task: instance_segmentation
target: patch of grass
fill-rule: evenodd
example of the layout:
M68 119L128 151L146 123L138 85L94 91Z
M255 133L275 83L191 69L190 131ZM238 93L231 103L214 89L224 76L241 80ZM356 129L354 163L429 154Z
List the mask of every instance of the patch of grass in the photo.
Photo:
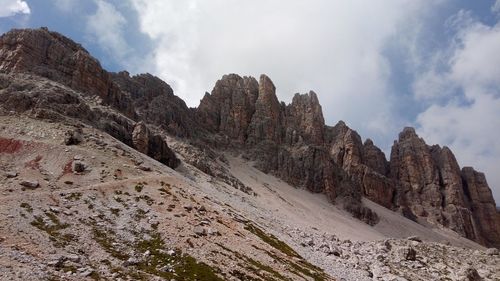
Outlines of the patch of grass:
M194 258L177 250L175 255L171 256L165 253L165 246L160 234L156 232L150 233L151 239L139 241L136 245L136 251L141 252L150 251L151 255L147 261L140 262L137 266L137 268L143 271L169 280L173 278L180 280L195 280L218 281L222 280L216 273L217 270L204 263L199 262ZM158 270L161 268L170 265L174 272L169 272Z
M27 212L31 213L33 212L33 208L27 203L24 202L20 204L20 207L25 209Z
M136 192L141 192L143 190L144 186L142 183L137 183L134 188Z
M105 230L106 229L101 229L95 226L94 226L92 230L94 240L107 252L113 257L123 261L128 260L129 256L115 246L116 240L116 234L113 230L109 229Z
M31 225L47 233L56 246L64 246L68 245L71 241L75 241L76 237L71 234L63 234L59 232L62 230L67 228L71 225L66 223L61 223L55 214L47 212L43 213L45 214L51 223L47 223L43 218L39 216L34 216L35 220L31 221Z
M80 192L73 192L69 194L64 198L70 201L77 201L81 199L82 195L82 193Z
M245 229L251 232L260 238L265 242L274 248L278 250L284 254L295 259L291 260L282 258L267 251L265 252L274 259L280 261L280 263L287 265L290 271L296 275L301 276L306 276L311 278L316 281L321 281L330 279L328 275L320 268L315 266L308 262L304 259L295 251L288 245L274 236L274 235L265 233L263 230L250 223L246 223Z
M248 231L252 233L257 236L265 242L288 256L301 258L302 257L287 244L275 237L274 235L265 233L263 230L248 222L244 228Z

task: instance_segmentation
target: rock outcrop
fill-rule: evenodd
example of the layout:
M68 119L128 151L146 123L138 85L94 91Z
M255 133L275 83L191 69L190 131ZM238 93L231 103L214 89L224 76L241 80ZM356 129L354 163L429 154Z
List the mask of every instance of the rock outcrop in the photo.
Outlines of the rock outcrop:
M422 219L431 223L447 227L468 238L487 245L499 245L499 229L500 221L491 192L486 182L484 175L475 171L471 168L465 168L461 171L452 151L448 147L429 146L416 134L414 128L405 128L393 146L391 154L391 163L390 175L397 183L395 208L409 210L418 219Z
M62 122L69 118L71 122L80 121L104 131L128 145L134 148L133 135L136 121L139 117L136 113L135 104L129 93L123 92L112 80L112 76L102 68L97 60L89 55L80 45L57 33L42 29L33 29L13 30L4 34L0 38L0 86L0 113L7 113L12 112L23 113L27 112L36 118L48 119ZM150 132L146 129L148 137L147 149L139 147L142 152L173 168L178 165L179 161L161 136ZM68 139L68 144L73 144L74 140Z
M491 190L488 185L484 174L476 171L471 167L464 167L461 172L465 190L465 193L470 203L470 210L474 219L476 236L482 244L493 246L500 248L500 213L497 209Z
M270 78L265 75L261 75L259 82L259 90L257 99L255 103L255 112L252 117L249 125L247 143L252 145L257 144L263 141L269 141L277 144L281 143L283 134L283 109L276 96L276 89Z
M80 45L56 32L49 31L45 28L38 29L25 29L9 31L0 37L0 72L22 72L35 74L63 84L75 90L100 98L104 104L115 107L129 117L134 118L136 115L129 97L122 92L112 81L110 74L102 69L99 62L94 58Z
M128 72L124 71L117 73L112 73L112 79L124 93L131 98L139 119L147 121L147 123L155 125L173 135L181 137L188 137L196 134L196 126L190 110L182 99L174 95L172 88L166 83L157 77L150 74L139 74L131 77Z
M248 137L248 129L255 111L256 101L259 95L259 83L252 77L241 77L236 74L230 74L222 77L216 84L211 94L206 93L201 101L198 110L203 119L206 126L210 131L224 134L238 144L244 144Z

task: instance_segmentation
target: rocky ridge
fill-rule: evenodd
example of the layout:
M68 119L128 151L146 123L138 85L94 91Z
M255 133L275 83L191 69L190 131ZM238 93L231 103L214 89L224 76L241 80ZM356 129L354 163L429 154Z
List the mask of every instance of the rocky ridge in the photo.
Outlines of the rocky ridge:
M59 34L43 28L10 31L0 37L0 69L2 76L0 97L3 115L12 111L50 120L63 120L67 117L83 122L106 132L128 145L172 167L179 165L179 161L165 141L165 133L185 138L195 147L209 146L218 151L227 150L240 153L262 171L276 175L294 186L302 186L313 192L324 193L332 201L340 202L355 216L371 224L377 223L377 215L361 203L361 197L366 197L388 208L395 210L416 221L425 222L451 229L468 238L486 245L500 246L500 216L484 176L470 168L460 169L451 151L447 147L429 146L410 128L405 128L392 148L390 162L370 140L363 142L357 133L342 122L333 127L325 125L319 100L314 91L304 95L296 94L290 105L277 101L275 84L263 74L258 81L251 77L241 77L235 74L227 75L217 82L212 92L204 97L197 109L189 109L182 100L175 96L171 88L158 78L147 74L130 77L126 72L114 74L106 72L81 46ZM184 153L185 160L201 154ZM190 160L192 164L207 162Z

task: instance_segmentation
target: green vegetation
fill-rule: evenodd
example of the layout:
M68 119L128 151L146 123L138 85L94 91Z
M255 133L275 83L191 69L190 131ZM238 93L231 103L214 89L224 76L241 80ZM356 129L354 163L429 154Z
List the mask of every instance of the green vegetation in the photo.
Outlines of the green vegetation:
M204 263L200 263L194 258L177 250L174 255L167 254L165 244L159 233L155 231L148 232L150 238L146 239L140 240L133 245L135 252L143 253L149 250L150 254L147 259L139 261L132 270L120 267L113 267L109 261L111 271L117 273L120 278L124 278L129 277L135 280L151 280L150 275L154 275L169 280L173 279L180 280L196 280L221 281L222 279L217 276L218 269L215 269ZM112 230L108 229L106 230L100 229L94 224L93 231L94 238L102 248L112 256L122 261L128 260L131 257L124 253L115 245L123 245L117 238L117 234ZM139 236L141 233L134 233Z
M67 228L71 225L66 223L61 223L55 214L47 212L44 213L50 221L48 224L43 218L39 216L34 216L35 220L31 222L31 225L47 233L51 239L57 247L62 247L68 245L72 241L76 240L75 236L71 234L62 234L60 231Z
M141 192L143 190L144 186L142 183L137 183L134 188L136 192Z
M165 246L160 234L156 232L150 233L151 239L139 241L136 246L136 249L140 252L150 251L151 254L148 260L138 264L138 268L145 272L164 278L169 279L174 278L182 280L197 280L218 281L222 279L217 276L213 268L204 263L200 263L194 258L186 254L182 254L179 250L176 254L171 256L165 253ZM174 275L173 272L167 272L159 269L172 264L172 269L178 275Z
M282 252L288 256L301 258L299 254L292 249L289 245L276 238L274 235L265 233L264 231L250 223L247 223L244 229L252 233L260 238L265 242L271 246Z
M92 230L94 239L101 247L113 257L123 261L128 260L129 256L119 249L116 248L117 242L115 238L117 234L113 230L109 229L106 230L100 229L94 226Z
M289 270L293 273L298 276L307 276L311 278L316 281L328 280L328 275L321 269L311 264L304 259L295 251L288 245L274 236L266 233L261 229L250 223L246 223L245 229L256 235L269 245L285 254L286 255L293 258L298 258L297 262L296 260L285 259L278 256L267 251L266 252L269 256L283 264L287 265Z

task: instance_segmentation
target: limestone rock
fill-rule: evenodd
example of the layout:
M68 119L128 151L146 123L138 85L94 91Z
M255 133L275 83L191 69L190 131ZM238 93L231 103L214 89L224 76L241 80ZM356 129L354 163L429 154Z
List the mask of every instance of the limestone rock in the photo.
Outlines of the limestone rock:
M69 131L66 132L64 142L67 145L76 145L80 144L83 140L83 132L81 128L76 128L75 130Z
M38 188L39 186L39 182L35 180L23 180L19 183L22 187L23 186L27 188Z
M252 117L248 131L248 137L247 142L250 144L257 144L263 141L270 141L279 144L281 141L283 133L282 131L283 111L276 95L276 89L270 78L263 74L260 76L258 97L255 103L255 112Z
M286 114L286 125L285 123L286 131L286 143L293 144L299 142L303 142L314 145L324 145L324 127L325 125L321 106L315 92L311 91L309 93L301 95L296 93L291 104L287 107Z
M136 117L133 105L128 97L122 93L116 85L112 82L110 74L102 69L99 62L94 58L80 45L58 33L49 31L45 28L38 29L14 29L0 36L0 71L29 72L59 82L76 90L100 97L104 103L115 107L130 117Z
M129 95L140 119L157 126L176 136L183 137L192 136L196 131L195 117L182 99L174 95L172 88L166 83L157 77L148 73L144 74L139 74L131 77L128 72L123 71L118 73L111 73L113 82L116 83L121 90Z
M198 110L202 115L206 117L203 121L211 130L224 134L240 144L244 144L247 138L249 126L255 111L256 101L259 95L259 83L252 77L241 77L235 74L225 75L215 84L211 94L206 94L201 101Z
M491 189L489 187L484 174L476 171L470 167L464 167L462 170L462 177L465 183L465 189L470 201L471 207L472 215L476 223L476 231L478 234L479 241L486 245L496 247L500 247L500 214L497 210L495 201L492 195Z
M138 122L134 127L133 131L132 132L132 141L136 150L144 154L148 154L149 138L149 132L144 122Z

